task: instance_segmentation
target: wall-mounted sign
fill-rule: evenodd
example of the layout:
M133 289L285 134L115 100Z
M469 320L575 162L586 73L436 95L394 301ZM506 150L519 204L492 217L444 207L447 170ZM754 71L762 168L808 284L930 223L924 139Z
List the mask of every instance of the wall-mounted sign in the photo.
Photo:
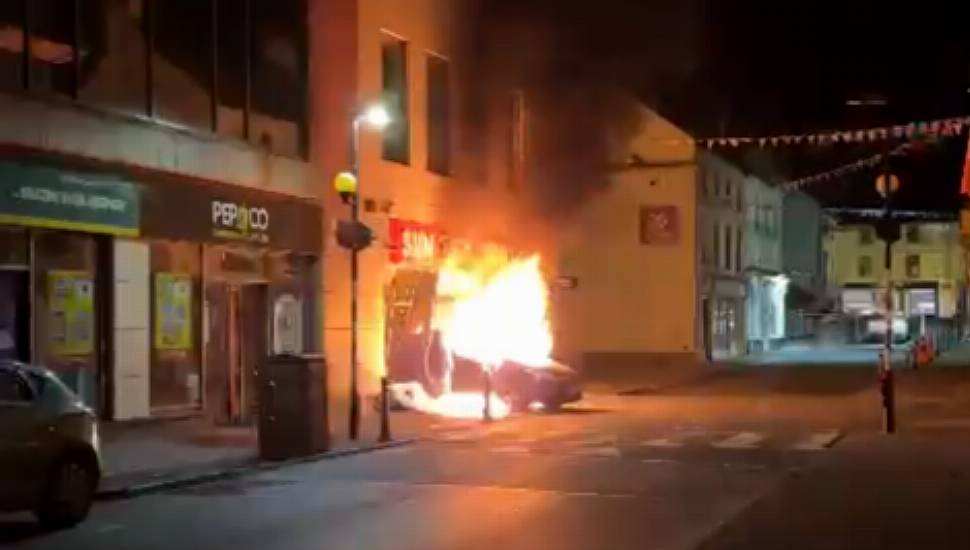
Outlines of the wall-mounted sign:
M430 225L394 218L390 218L389 223L389 256L392 263L412 262L417 263L433 263L439 256L444 243L443 234L436 228Z
M211 207L213 234L218 237L227 239L264 243L269 243L270 213L266 208L228 201L220 200L212 200Z
M566 290L570 290L578 288L578 277L574 276L560 276L555 279L554 283L556 288Z
M62 229L136 237L139 233L139 194L136 186L109 176L67 172L52 167L2 162L0 166L0 223Z
M47 275L47 286L49 309L48 337L50 348L55 355L66 356L89 355L94 351L94 281L91 273L79 271L50 271Z
M163 183L146 183L142 190L142 230L145 236L158 238L199 242L220 242L251 243L276 249L317 255L321 253L324 232L321 207L311 200L232 185L171 180Z
M640 243L647 245L676 245L679 239L679 221L678 210L676 206L663 205L665 206L640 206L639 231Z

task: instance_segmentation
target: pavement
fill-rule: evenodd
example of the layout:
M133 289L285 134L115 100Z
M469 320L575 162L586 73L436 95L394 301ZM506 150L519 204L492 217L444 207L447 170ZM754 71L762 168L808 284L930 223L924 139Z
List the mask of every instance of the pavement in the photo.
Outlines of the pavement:
M88 521L69 531L42 534L27 516L0 520L0 543L31 549L91 548L126 549L233 547L238 550L276 548L299 549L580 549L905 548L970 548L970 525L962 520L970 494L970 369L930 369L897 373L899 432L891 436L881 434L881 412L872 367L828 364L815 367L772 365L725 369L697 383L647 395L594 394L559 413L520 416L490 424L437 425L415 444L247 474L97 505Z
M186 418L133 423L106 423L102 425L102 447L104 474L98 491L101 498L119 498L193 481L218 478L236 474L243 470L271 466L258 457L258 438L255 426L216 426L201 416ZM312 457L322 459L381 448L385 446L380 440L377 415L367 411L362 418L360 437L356 441L350 440L344 426L332 426L331 444L328 450ZM440 429L459 428L467 422L437 418L409 411L396 411L391 414L392 435L395 443L405 443Z

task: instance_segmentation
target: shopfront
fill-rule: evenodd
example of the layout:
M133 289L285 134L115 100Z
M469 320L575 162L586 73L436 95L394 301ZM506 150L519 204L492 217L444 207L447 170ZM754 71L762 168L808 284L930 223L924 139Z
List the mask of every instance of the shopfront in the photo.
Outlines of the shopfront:
M260 363L270 353L304 353L318 350L317 313L322 225L320 208L309 201L227 186L168 184L144 190L144 238L141 245L147 250L151 309L150 397L149 410L154 415L191 408L203 409L208 417L221 424L251 424L255 410L255 376Z
M67 171L43 165L0 161L0 357L32 362L53 369L90 406L103 413L110 409L110 362L108 354L111 297L109 293L111 245L115 237L135 238L139 235L140 219L138 187L111 175Z

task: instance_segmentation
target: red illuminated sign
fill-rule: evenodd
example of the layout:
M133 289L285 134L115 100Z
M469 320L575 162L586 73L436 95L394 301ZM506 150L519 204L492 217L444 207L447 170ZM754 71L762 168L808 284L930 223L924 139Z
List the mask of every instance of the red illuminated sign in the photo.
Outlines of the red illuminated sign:
M444 243L444 236L438 229L430 225L391 217L389 221L389 258L392 263L413 262L428 263L436 260Z

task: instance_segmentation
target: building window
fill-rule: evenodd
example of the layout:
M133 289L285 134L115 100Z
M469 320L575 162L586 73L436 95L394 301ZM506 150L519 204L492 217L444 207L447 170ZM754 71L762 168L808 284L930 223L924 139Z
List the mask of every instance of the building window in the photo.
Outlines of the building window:
M449 174L451 169L451 148L450 69L448 60L429 54L427 58L427 103L428 129L427 133L428 145L428 170L435 173L445 175Z
M151 314L150 400L151 408L156 411L174 408L195 407L201 404L201 349L200 345L201 293L201 248L194 243L155 241L151 243Z
M859 256L858 259L857 272L858 270L858 276L862 278L867 278L872 276L873 267L872 264L872 257L868 256Z
M23 27L25 0L8 0L0 3L0 29L4 29L7 37L4 41L5 47L0 48L0 90L7 91L17 91L23 89L23 68L22 64L25 41L25 36Z
M408 85L407 42L386 34L382 48L382 68L383 102L390 114L393 122L383 131L383 159L404 164L410 164L410 134Z
M859 234L859 240L860 244L865 245L872 244L874 241L874 235L872 227L861 227Z
M719 174L715 173L712 176L713 182L714 194L713 192L715 198L721 197L720 196L721 184Z
M83 101L135 114L146 114L146 50L142 4L128 0L103 0L99 2L83 2L85 10L81 19L80 48L85 53L81 60L79 97Z
M907 242L913 244L919 244L921 241L921 237L920 226L916 225L910 225L906 227L905 233Z
M906 256L905 265L906 274L907 278L920 278L920 255L916 254L911 254Z
M725 240L724 249L725 253L724 258L724 269L728 271L732 271L732 265L731 267L732 257L732 232L730 226L726 226L724 232L724 236Z
M736 230L736 238L735 247L736 245L735 263L736 269L741 270L743 269L742 260L743 245L742 244L742 231L739 226Z
M730 198L732 194L732 188L733 184L730 180L726 180L728 181L725 181L725 198Z
M707 197L709 193L708 189L707 174L703 169L700 169L698 173L698 180L700 189L700 193L702 197Z
M9 0L0 4L0 89L17 89L26 86L29 90L64 95L97 105L248 140L280 155L307 155L306 108L307 62L306 0Z
M251 4L250 44L251 64L251 104L249 141L268 151L286 156L303 156L307 147L303 133L306 110L306 0L249 0Z
M151 5L149 14L153 47L151 56L152 116L161 120L183 126L206 129L211 128L211 116L212 32L211 11L209 3L196 0L149 0Z
M716 221L713 226L713 240L712 238L713 246L713 264L717 269L721 264L720 247L720 226Z
M74 8L79 3L60 0L30 0L27 4L28 11L29 53L29 88L32 90L69 96L73 96L76 89L74 79Z
M743 211L743 186L738 185L738 191L735 196L736 201L735 206L736 211L740 213Z

